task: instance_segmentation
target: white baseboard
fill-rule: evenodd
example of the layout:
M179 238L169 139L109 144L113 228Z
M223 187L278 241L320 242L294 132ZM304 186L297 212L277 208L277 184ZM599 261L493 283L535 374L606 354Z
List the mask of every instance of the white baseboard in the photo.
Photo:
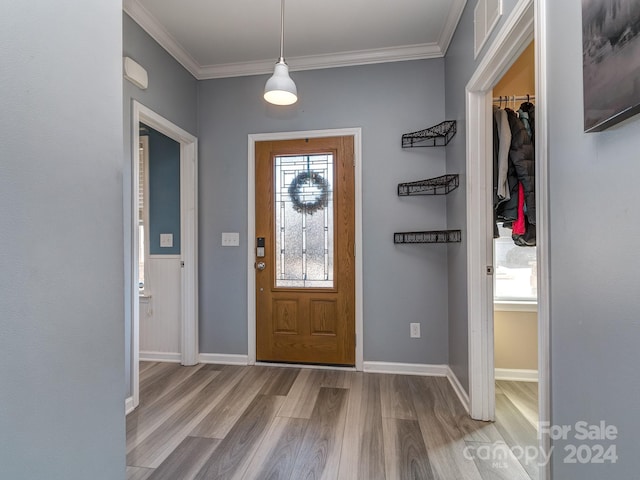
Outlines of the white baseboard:
M127 397L125 401L125 415L127 415L133 411L135 407L134 406L133 397L131 396L129 397Z
M434 376L447 376L447 365L412 364L406 363L382 362L365 361L363 365L363 371L370 373L379 373L398 374L411 375Z
M430 376L447 377L461 403L467 412L469 412L469 396L462 386L454 373L448 365L413 364L386 362L364 362L364 371L372 373L396 374Z
M518 381L529 382L538 382L539 376L537 370L517 369L511 369L495 368L495 379L498 380Z
M160 352L140 351L139 356L140 361L170 362L171 363L181 363L181 353Z
M447 366L447 377L454 390L466 411L469 412L470 399L468 394L462 386L459 380L451 368Z
M240 365L249 365L249 359L248 355L224 354L205 354L201 353L199 356L199 362L207 364L217 364Z

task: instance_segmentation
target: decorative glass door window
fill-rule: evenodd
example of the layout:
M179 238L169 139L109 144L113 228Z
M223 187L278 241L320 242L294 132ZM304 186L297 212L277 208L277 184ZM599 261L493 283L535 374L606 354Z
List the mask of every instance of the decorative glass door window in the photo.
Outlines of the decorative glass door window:
M295 156L275 156L275 176L275 288L334 288L334 204L333 200L334 168L334 157L331 153Z

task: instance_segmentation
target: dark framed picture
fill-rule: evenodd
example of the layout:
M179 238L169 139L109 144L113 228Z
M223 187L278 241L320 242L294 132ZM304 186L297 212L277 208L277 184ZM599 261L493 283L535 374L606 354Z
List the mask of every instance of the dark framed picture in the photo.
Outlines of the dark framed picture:
M640 0L582 0L583 50L584 120L584 132L595 132L604 130L640 112Z

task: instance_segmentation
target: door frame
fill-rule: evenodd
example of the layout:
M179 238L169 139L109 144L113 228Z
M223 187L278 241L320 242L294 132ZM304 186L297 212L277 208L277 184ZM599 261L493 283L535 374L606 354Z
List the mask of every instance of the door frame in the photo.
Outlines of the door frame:
M495 418L495 381L494 358L493 297L487 268L493 261L492 242L487 234L487 227L493 220L491 201L491 178L489 174L492 167L492 88L535 36L536 74L536 188L537 233L538 349L539 399L539 422L550 421L550 341L549 240L548 139L546 68L546 2L539 0L519 0L466 86L466 111L467 153L466 157L467 189L467 272L470 415L475 419L489 421ZM540 446L545 452L549 452L549 437L541 436ZM540 469L541 479L549 478L549 464Z
M135 408L139 403L139 297L137 281L133 280L138 278L138 228L137 220L139 204L137 195L139 184L139 122L143 123L174 140L180 144L180 186L181 218L181 251L180 258L183 265L181 271L181 365L194 365L198 363L198 261L197 228L197 181L198 175L197 138L134 99L132 120L131 211L131 255L132 263L130 273L132 279L131 286L131 324L132 398L127 403L127 413Z
M355 307L356 353L356 370L363 370L363 277L362 232L362 132L360 127L350 128L252 134L248 134L248 198L247 251L247 286L248 322L248 364L253 366L256 362L256 299L255 295L256 273L254 266L255 260L255 211L255 143L262 141L274 141L343 136L354 136L355 209L355 293L356 303Z

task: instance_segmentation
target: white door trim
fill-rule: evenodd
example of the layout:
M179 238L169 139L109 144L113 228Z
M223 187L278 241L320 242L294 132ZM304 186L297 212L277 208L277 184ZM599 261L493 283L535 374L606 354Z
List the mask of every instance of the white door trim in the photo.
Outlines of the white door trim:
M550 425L551 417L551 390L550 305L551 301L550 284L550 232L548 135L549 131L547 103L548 99L547 76L547 17L546 10L547 0L535 0L535 29L536 95L536 195L537 201L536 210L538 215L536 229L537 243L538 343L539 396L538 401L539 422ZM540 435L539 446L543 452L551 452L551 441L548 435ZM551 479L551 465L548 461L540 470L540 480Z
M467 193L468 267L467 285L468 291L469 377L470 415L475 419L493 420L495 413L495 392L493 334L493 298L485 267L492 264L491 236L487 235L487 227L493 220L491 201L488 186L487 170L492 163L492 88L535 36L536 42L536 186L538 282L539 414L540 422L550 422L549 322L549 258L548 127L546 101L546 27L545 0L520 0L498 34L466 87L467 101ZM540 470L540 479L550 478L549 464ZM549 439L544 435L539 446L549 453Z
M338 129L251 134L248 137L248 195L247 288L248 310L248 350L249 364L253 365L256 361L256 305L255 290L256 274L254 266L255 258L255 187L255 143L261 141L269 141L290 140L306 138L318 138L338 136L354 136L355 186L355 244L356 248L355 293L356 298L355 313L356 341L356 370L363 370L363 273L362 250L362 135L361 128L345 128Z
M139 151L139 123L142 122L176 141L180 144L180 188L181 210L181 260L183 264L181 280L181 361L182 365L193 365L198 363L198 260L197 237L197 173L198 169L197 152L197 138L138 102L133 100L132 134L132 227L131 250L132 254L131 279L138 279L138 238L137 217L138 213ZM137 282L132 280L131 303L132 335L131 355L132 363L132 401L128 404L134 408L139 404L139 298Z

